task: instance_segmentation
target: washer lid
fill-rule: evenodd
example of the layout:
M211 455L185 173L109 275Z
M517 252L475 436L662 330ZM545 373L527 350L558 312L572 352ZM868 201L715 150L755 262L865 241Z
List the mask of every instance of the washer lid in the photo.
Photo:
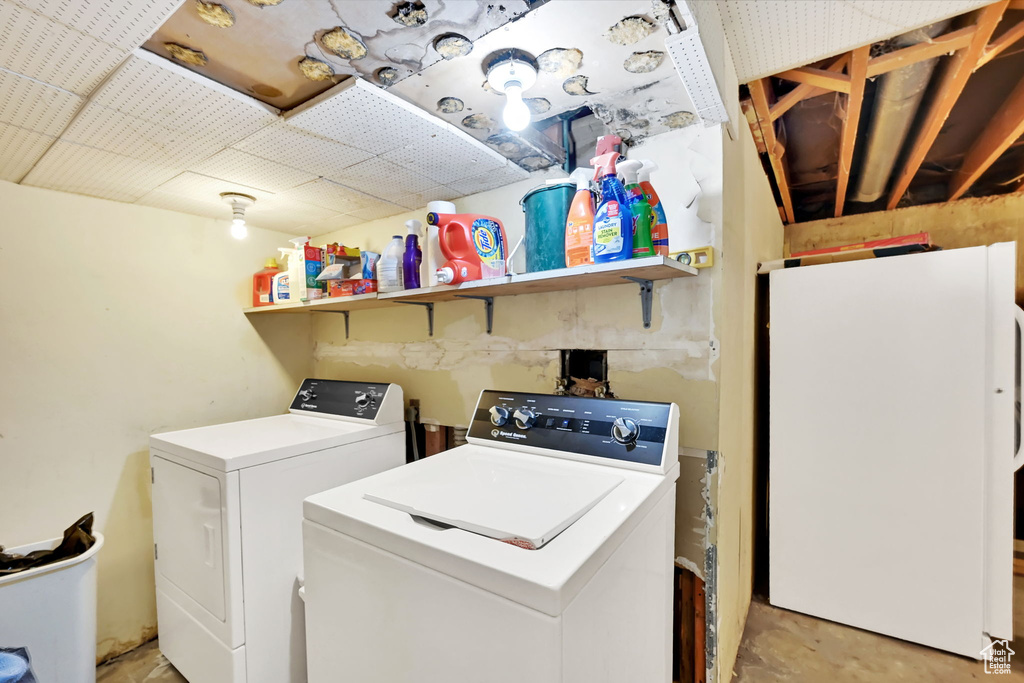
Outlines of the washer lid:
M281 415L152 435L150 441L151 448L221 471L230 471L356 442L404 429L402 422L379 426L292 414Z
M495 458L483 453L476 453L464 458L448 458L437 461L437 466L422 471L404 470L403 475L371 486L364 492L364 498L426 519L532 549L540 548L576 521L624 480L621 476L602 472L570 472L550 467L539 458L512 461Z

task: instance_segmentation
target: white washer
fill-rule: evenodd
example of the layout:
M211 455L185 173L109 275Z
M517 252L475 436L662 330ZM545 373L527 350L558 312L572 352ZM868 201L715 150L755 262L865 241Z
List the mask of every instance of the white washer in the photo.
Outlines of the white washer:
M624 681L671 682L674 506L677 463L678 407L674 404L486 391L481 394L468 433L468 444L390 471L311 496L304 504L304 545L309 683L353 680L362 683L620 683Z
M153 485L153 508L159 641L161 651L191 683L303 683L306 679L303 605L299 593L302 571L302 501L307 495L405 464L403 389L397 385L308 379L303 382L287 414L155 435L150 438Z

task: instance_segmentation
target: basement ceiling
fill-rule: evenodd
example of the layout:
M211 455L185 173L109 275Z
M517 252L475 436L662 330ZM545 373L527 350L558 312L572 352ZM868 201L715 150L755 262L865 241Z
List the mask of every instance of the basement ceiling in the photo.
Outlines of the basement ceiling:
M744 109L784 220L788 223L1024 190L1024 14L1023 0L1002 0L914 32L905 33L747 83Z

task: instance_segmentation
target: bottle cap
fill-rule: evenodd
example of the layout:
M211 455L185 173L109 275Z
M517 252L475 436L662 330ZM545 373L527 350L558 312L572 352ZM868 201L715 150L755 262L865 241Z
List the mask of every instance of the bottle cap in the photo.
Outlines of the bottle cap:
M278 264L275 258L271 257L266 260L264 264L264 268L278 268Z

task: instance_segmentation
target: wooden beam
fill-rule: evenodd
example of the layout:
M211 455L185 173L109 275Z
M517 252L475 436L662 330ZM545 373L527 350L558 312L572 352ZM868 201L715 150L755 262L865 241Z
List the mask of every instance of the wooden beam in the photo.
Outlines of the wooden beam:
M1007 9L1024 10L1024 0L1011 0Z
M977 30L977 26L969 26L958 30L938 36L929 41L916 44L870 59L867 69L867 78L873 78L896 69L922 61L942 56L961 49L968 46Z
M809 67L796 68L778 73L775 77L805 84L849 94L850 90L850 79L848 75L837 73L824 69Z
M984 53L980 59L978 64L978 68L986 64L1000 54L1019 40L1024 36L1024 21L1020 21L1016 24L990 43L986 48Z
M958 51L952 56L941 75L935 92L904 165L896 177L887 205L890 210L895 208L906 191L939 133L978 62L1008 4L1008 0L1000 0L981 9L978 13L977 28L968 47Z
M950 184L950 201L955 200L962 196L1007 148L1024 134L1024 79L1023 77L994 116L990 119L985 128L969 149L959 170L954 174Z
M778 142L769 112L770 108L769 100L770 84L768 78L762 78L748 84L752 100L773 171L780 196L783 203L785 222L790 223L796 222L790 193L786 166L783 159L784 149Z
M861 112L871 45L865 45L850 52L850 93L847 98L846 115L843 124L840 147L834 216L841 216L843 212Z
M805 83L801 83L771 106L769 114L770 120L774 122L799 102L809 98L829 93L834 91L829 89L821 88ZM843 54L826 67L827 71L841 73L845 66L848 58L848 54Z

